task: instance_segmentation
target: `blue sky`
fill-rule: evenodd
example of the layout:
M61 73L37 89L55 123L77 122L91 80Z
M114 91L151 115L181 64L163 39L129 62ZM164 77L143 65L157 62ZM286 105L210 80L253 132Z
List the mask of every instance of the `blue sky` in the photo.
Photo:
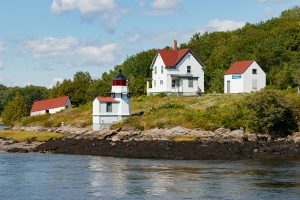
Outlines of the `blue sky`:
M161 48L167 45L172 45L172 40L177 39L179 44L187 41L195 33L209 31L225 31L237 29L247 23L257 23L277 16L284 10L300 4L300 0L25 0L0 1L0 84L11 86L23 86L31 84L50 87L57 81L72 77L77 71L87 71L95 78L99 78L103 72L110 70L117 64L122 63L126 57L134 54L140 51L152 48Z

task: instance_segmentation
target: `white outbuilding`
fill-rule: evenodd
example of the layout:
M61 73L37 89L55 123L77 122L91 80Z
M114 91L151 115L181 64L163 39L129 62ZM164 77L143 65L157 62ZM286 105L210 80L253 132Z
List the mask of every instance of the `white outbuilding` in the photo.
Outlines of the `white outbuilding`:
M177 49L177 41L175 40L173 49L158 50L156 55L152 62L150 67L151 73L151 78L147 82L147 94L155 94L162 93L179 95L186 96L195 96L199 92L204 92L204 65L196 56L191 49L187 48L183 49Z
M129 92L128 85L127 77L124 76L120 70L118 75L112 79L112 89L108 96L104 97L99 95L93 102L93 130L100 130L111 124L121 121L131 116L131 105L130 101L131 97L131 93Z
M62 110L66 109L71 108L71 104L70 100L68 96L62 96L64 97L53 98L37 101L34 102L31 109L30 114L32 116L45 114L49 113L50 114L56 113Z
M252 60L247 60L249 61L238 61L233 64L224 74L224 93L248 93L258 91L262 89L266 86L266 75L264 71L262 69L256 62Z

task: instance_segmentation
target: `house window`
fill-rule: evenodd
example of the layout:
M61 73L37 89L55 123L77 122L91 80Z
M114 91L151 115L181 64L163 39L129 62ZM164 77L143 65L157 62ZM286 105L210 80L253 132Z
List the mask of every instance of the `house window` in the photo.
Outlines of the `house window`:
M153 83L153 87L156 87L156 81L154 79Z
M161 74L163 74L163 66L161 66Z
M187 66L187 73L191 73L191 66Z
M111 102L107 102L106 105L106 112L112 112L112 103Z
M175 88L176 86L176 80L172 80L172 88Z
M252 69L252 74L257 74L257 69Z
M156 75L157 73L157 67L155 65L154 72Z
M46 110L47 115L49 112L49 110Z
M188 80L188 87L193 87L193 80L194 79L190 78Z
M163 85L163 80L160 80L160 85Z

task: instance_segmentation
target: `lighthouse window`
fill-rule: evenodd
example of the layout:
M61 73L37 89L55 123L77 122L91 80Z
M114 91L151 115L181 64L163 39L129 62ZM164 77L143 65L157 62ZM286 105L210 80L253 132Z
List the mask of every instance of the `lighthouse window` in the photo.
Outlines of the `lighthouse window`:
M156 75L157 73L157 67L155 65L154 72Z
M163 66L161 66L161 74L163 74Z
M106 112L112 112L112 103L111 102L107 102L106 104L107 108L106 107Z

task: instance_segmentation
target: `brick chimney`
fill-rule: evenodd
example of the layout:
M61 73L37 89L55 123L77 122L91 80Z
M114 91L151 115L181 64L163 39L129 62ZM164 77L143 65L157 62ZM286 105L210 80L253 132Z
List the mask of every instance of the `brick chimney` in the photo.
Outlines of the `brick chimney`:
M177 40L174 40L174 50L177 50Z

